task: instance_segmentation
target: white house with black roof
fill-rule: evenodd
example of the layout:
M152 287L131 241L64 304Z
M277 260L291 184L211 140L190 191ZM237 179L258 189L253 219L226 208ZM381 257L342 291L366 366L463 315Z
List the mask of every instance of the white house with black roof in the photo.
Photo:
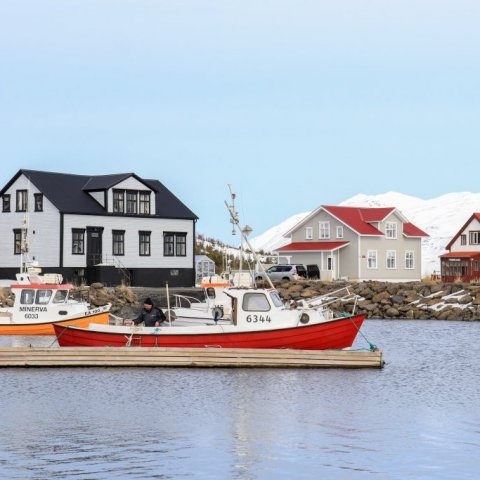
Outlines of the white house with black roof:
M196 215L158 180L144 179L133 173L91 176L20 169L0 192L2 206L0 220L0 278L14 278L21 266L22 250L27 250L28 259L38 265L44 273L61 273L68 281L92 283L98 281L112 285L124 282L134 286L164 287L167 281L170 286L190 286L195 284L195 267L194 256Z

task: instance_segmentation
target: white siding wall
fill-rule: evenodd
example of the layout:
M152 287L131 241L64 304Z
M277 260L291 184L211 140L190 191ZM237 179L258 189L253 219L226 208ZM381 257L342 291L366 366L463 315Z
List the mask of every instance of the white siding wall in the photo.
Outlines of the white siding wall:
M144 184L133 177L130 177L125 180L117 184L111 189L108 190L108 208L109 212L113 212L113 190L116 189L135 190L144 191L151 190L151 202L150 207L151 211L151 215L155 215L156 212L155 207L155 193Z
M101 206L105 208L105 195L103 191L99 191L101 192L88 192L90 196L94 198Z
M37 261L41 267L59 267L60 220L60 216L57 210L47 198L43 195L43 212L34 212L34 193L42 193L28 181L28 179L22 174L17 180L5 193L11 196L11 212L0 212L0 266L4 268L20 268L20 255L14 255L14 230L22 227L26 214L22 212L16 212L16 190L28 190L29 243L30 249L29 255L31 260Z
M72 255L72 228L104 227L102 242L103 255L112 257L112 230L125 230L125 255L116 257L126 268L193 268L193 234L194 222L190 220L167 219L106 216L65 215L64 222L64 267L86 267L86 255ZM163 252L163 234L165 232L183 232L187 233L186 244L187 253L186 257L164 257ZM151 256L139 256L139 231L151 231ZM85 232L85 253L87 249Z
M472 231L480 231L480 223L475 217L470 223L461 233L466 235L466 245L461 245L461 240L460 236L457 238L451 247L451 252L474 251L480 251L480 245L470 245L469 232Z

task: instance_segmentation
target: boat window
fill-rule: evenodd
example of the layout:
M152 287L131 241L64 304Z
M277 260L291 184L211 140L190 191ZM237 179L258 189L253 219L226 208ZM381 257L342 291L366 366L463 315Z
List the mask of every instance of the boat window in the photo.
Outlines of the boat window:
M68 291L66 290L57 290L57 292L55 294L53 301L53 303L65 303L67 297Z
M20 303L23 304L32 304L34 303L35 291L33 290L29 290L25 289L21 291Z
M283 302L280 296L277 291L272 291L274 292L270 292L270 296L273 302L274 306L278 307L282 307L283 306Z
M242 306L244 311L270 311L270 305L267 298L266 298L265 294L261 293L245 293L243 300L243 304Z
M38 290L36 294L36 299L35 303L38 304L45 305L43 304L48 304L52 294L52 290Z
M210 299L215 299L216 295L215 294L215 289L213 287L209 287L206 289L207 297Z

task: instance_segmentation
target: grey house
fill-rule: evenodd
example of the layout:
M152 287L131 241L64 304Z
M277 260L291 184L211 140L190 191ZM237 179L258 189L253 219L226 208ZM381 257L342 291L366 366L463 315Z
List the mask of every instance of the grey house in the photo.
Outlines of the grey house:
M24 249L30 261L38 265L46 273L61 273L68 281L89 283L100 281L109 284L127 283L136 286L165 286L166 281L171 286L192 286L195 282L194 247L197 216L158 180L144 179L133 173L94 176L47 172L21 169L1 190L2 208L0 216L0 278L13 278L19 270Z
M285 235L290 237L291 243L275 250L280 254L291 256L291 263L318 264L321 280L349 279L354 280L402 281L421 280L421 240L428 235L410 222L395 207L374 208L331 206L321 206L296 225Z

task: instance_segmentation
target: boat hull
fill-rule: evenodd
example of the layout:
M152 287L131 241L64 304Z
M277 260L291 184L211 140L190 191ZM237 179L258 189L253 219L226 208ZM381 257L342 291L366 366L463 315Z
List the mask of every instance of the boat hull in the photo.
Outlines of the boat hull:
M94 313L90 315L84 315L62 321L61 320L38 323L18 323L0 324L0 335L55 335L54 326L53 328L54 323L63 326L75 326L85 328L91 323L109 324L109 314L108 310L100 313Z
M280 329L248 331L229 333L199 333L169 334L165 332L161 333L138 333L132 330L130 334L72 327L68 327L58 324L54 325L56 335L60 346L91 346L95 347L120 346L165 347L179 347L183 348L194 347L202 348L207 347L238 348L284 348L314 350L350 348L366 316L362 314L350 317L341 318L321 323Z

